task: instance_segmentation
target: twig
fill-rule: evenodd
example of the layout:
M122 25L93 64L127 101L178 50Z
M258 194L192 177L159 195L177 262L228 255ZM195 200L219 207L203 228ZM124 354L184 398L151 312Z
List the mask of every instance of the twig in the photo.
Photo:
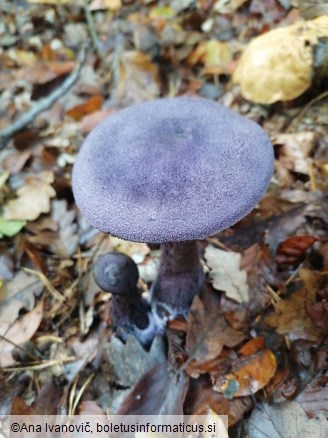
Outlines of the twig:
M3 130L0 134L0 150L4 149L9 139L15 134L23 129L35 119L39 114L48 109L70 89L75 83L79 79L86 55L86 45L83 45L79 53L78 58L78 63L76 67L73 72L69 75L60 87L56 88L53 92L43 99L31 107L31 109L19 119L15 122Z
M291 131L295 124L296 124L301 120L304 115L312 105L325 98L328 97L328 90L324 92L317 96L305 105L298 113L294 118L286 131L287 133Z
M37 276L41 281L44 285L48 291L55 299L61 301L59 302L64 302L65 298L57 291L49 281L45 275L41 272L27 268L24 267L22 268L26 273L31 274Z
M2 371L6 372L19 371L37 371L54 366L61 365L65 365L63 364L73 362L77 360L76 357L71 356L66 358L60 359L56 359L45 361L40 361L40 362L36 364L32 363L32 364L21 367L14 367L16 366L2 368Z
M70 401L69 416L74 415L75 412L79 402L84 392L87 387L91 382L95 374L91 374L86 380L75 397L76 387L77 387L78 377L74 382L72 391L70 395Z
M19 350L31 359L35 361L37 361L41 359L31 353L27 350L14 342L8 338L2 335L0 335L0 340L6 342L10 344L14 347Z
M91 14L87 0L83 0L83 6L88 28L92 41L93 44L97 54L103 65L106 67L106 61L103 50L102 50L96 30L92 14Z

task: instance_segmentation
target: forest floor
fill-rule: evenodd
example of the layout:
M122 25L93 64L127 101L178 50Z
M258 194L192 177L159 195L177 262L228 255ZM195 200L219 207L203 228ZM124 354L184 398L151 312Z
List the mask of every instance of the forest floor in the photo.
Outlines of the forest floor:
M114 413L125 399L126 412L154 413L165 407L170 412L206 414L209 408L216 413L229 415L230 437L285 437L322 437L327 436L328 400L328 137L327 132L328 118L327 59L328 25L315 25L312 35L295 44L290 34L277 41L288 45L290 52L280 59L278 47L267 43L266 52L275 59L268 69L255 73L247 64L236 74L242 56L253 39L279 27L289 27L328 15L328 7L309 0L302 2L287 0L186 0L162 1L80 0L21 0L1 2L0 9L0 268L0 414ZM259 123L269 135L275 149L275 171L266 195L249 215L233 227L201 242L207 279L202 296L194 300L188 320L169 321L163 338L156 339L148 352L131 336L125 345L113 334L110 294L102 292L93 280L92 264L99 255L115 249L131 256L139 266L142 290L147 293L158 269L159 247L123 241L95 230L77 210L71 188L72 166L85 136L103 119L125 107L151 98L198 95L218 102ZM135 386L139 381L143 397L136 397ZM183 376L176 386L177 371Z

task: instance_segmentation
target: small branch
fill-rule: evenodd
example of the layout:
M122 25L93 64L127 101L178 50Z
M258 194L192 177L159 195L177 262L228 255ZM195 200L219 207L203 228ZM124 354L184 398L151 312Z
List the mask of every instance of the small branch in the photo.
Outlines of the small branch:
M78 56L78 64L74 70L65 80L61 86L57 88L49 95L32 106L31 109L15 122L0 132L0 150L4 149L7 143L12 136L23 129L29 124L41 113L48 109L70 89L75 83L79 79L86 55L86 45L83 45Z
M14 347L19 350L24 354L29 357L33 360L36 361L41 360L39 359L41 358L37 357L24 348L19 345L15 343L11 340L2 335L0 335L0 340L1 340L10 344Z
M103 50L102 50L97 33L95 27L95 25L92 14L91 14L87 0L83 0L83 6L89 32L96 52L104 67L106 67L106 61Z
M326 91L317 96L305 105L296 115L290 124L286 131L288 133L292 131L292 129L295 125L296 124L300 122L300 121L312 105L325 98L328 97L328 92L326 89Z

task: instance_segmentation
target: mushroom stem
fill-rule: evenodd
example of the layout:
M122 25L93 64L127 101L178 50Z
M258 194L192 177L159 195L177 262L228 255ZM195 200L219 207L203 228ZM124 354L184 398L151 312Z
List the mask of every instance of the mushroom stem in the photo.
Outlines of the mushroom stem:
M145 348L150 347L152 341L157 334L162 332L163 324L159 319L157 315L153 314L149 303L143 299L137 286L139 275L137 266L133 260L125 254L114 252L110 252L99 256L93 268L94 278L98 286L103 290L112 294L112 314L113 328L120 339L125 342L129 334L134 335Z
M152 303L157 313L162 316L167 316L173 318L178 315L187 316L191 302L194 296L200 292L204 281L204 274L200 264L199 252L196 241L185 241L183 242L174 242L161 244L161 252L159 274L152 287Z

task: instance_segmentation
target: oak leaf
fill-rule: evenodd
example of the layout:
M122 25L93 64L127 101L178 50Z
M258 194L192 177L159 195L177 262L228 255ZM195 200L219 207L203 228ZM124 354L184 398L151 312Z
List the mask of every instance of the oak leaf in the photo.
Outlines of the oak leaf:
M275 328L277 333L288 336L291 341L298 339L306 339L315 342L320 342L324 336L324 330L316 326L307 311L307 306L316 303L316 294L320 289L322 282L327 281L328 273L313 272L306 269L300 269L300 276L304 284L304 287L293 293L288 298L282 299L275 304L275 312L266 318L266 323Z
M188 329L186 341L186 349L191 360L188 371L192 375L198 375L200 371L207 372L206 363L210 365L211 361L219 356L224 346L233 347L240 343L244 338L243 333L233 329L226 321L219 308L212 302L203 302L197 295L193 301L188 320Z
M249 288L247 282L247 276L246 272L240 269L240 264L241 256L239 253L223 251L210 245L205 249L205 257L207 264L211 270L210 272L210 276L213 281L213 286L215 289L224 291L228 297L240 303L249 301Z
M56 195L56 193L51 184L54 180L54 173L49 171L44 171L37 175L26 177L24 186L20 187L17 191L17 198L9 201L4 207L4 218L8 220L27 220L32 221L38 218L43 213L48 213L50 210L50 199Z

